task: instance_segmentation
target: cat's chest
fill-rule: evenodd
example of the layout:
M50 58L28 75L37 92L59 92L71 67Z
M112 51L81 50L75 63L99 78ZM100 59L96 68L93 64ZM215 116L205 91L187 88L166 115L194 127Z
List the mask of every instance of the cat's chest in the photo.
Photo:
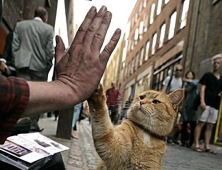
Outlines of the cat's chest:
M142 139L141 137L141 142L145 145L149 146L147 147L151 146L151 136L150 135L145 133L145 135L144 133Z

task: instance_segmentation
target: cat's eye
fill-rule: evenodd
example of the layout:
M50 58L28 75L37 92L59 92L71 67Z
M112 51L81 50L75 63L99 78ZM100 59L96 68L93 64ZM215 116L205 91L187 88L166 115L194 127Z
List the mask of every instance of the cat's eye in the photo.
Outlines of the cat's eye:
M140 100L143 100L146 96L147 95L143 95L139 96Z
M155 99L155 100L152 101L153 104L157 104L162 103L160 101Z

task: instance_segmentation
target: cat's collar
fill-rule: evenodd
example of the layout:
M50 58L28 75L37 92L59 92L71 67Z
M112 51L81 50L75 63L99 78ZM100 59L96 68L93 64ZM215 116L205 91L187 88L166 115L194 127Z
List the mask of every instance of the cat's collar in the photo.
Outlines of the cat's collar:
M145 128L141 125L135 122L132 123L134 124L141 129L149 134L153 137L164 141L166 140L166 137L165 136L161 136L151 132L147 129Z

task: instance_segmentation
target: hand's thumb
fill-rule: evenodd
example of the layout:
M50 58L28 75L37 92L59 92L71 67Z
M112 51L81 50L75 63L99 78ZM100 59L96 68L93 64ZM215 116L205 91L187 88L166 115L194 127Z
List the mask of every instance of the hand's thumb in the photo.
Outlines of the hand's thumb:
M56 65L58 63L65 54L65 46L60 36L57 35L56 38L56 42L55 55L55 59Z

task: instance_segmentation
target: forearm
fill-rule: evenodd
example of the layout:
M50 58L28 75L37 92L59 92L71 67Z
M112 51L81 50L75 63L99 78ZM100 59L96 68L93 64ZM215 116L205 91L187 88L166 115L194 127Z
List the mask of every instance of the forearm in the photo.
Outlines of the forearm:
M60 110L70 108L74 106L76 104L80 102L77 97L73 95L73 90L68 86L61 82L57 80L58 81L48 82L27 82L29 86L30 92L30 96L29 101L22 116L24 117L38 114L43 113L54 110Z
M164 85L163 84L162 92L166 92L166 88L168 88Z
M201 103L205 103L205 88L201 86L200 95L200 101Z

